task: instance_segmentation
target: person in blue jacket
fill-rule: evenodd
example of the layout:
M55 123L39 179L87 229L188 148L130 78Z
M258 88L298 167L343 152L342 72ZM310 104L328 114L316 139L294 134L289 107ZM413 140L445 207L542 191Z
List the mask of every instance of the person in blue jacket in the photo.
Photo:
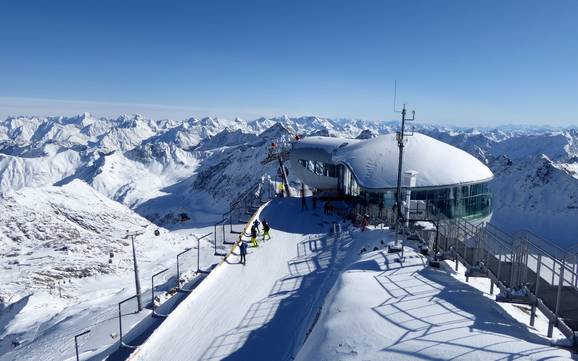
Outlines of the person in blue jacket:
M241 262L244 266L246 264L246 260L247 248L248 247L247 242L243 240L240 244L240 264Z

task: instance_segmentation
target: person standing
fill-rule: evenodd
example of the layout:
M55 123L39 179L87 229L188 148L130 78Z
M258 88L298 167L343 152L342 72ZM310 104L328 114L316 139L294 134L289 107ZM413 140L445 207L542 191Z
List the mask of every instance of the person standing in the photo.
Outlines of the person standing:
M381 200L380 201L378 205L378 217L381 218L383 216L384 202L385 201Z
M303 183L302 182L301 193L301 206L302 210L306 210L308 209L306 200L305 196L306 196L305 184Z
M265 239L265 237L269 237L266 239L271 239L270 234L269 236L270 226L266 220L263 220L263 242Z
M251 237L252 247L258 247L257 238L257 231L254 225L251 229Z
M242 240L240 246L240 264L241 262L244 266L246 264L246 260L247 248L248 246L246 241Z
M260 233L260 228L259 230L260 223L258 219L259 218L256 218L253 223L253 227L256 229L257 233Z

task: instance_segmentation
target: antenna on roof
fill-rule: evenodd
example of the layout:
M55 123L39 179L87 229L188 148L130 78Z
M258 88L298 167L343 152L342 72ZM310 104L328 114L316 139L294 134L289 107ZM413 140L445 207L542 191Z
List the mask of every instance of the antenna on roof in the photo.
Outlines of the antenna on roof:
M393 111L398 113L402 111L397 110L396 98L397 96L397 80L394 80L394 94L393 107Z
M399 149L398 170L397 178L396 197L396 209L397 213L396 232L397 234L399 232L399 228L404 221L404 217L401 208L401 180L403 169L403 151L405 144L405 137L409 136L413 136L413 130L410 132L406 132L405 125L406 121L415 121L415 111L412 111L412 115L411 118L406 118L406 106L404 103L401 113L402 114L401 125L400 131L396 133L396 138L398 145ZM410 203L405 206L410 208Z

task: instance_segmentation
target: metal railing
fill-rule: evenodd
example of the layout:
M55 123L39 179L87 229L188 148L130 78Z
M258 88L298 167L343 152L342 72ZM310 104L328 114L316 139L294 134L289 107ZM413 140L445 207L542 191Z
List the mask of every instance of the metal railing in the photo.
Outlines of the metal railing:
M548 336L552 337L553 326L559 328L561 332L574 342L574 332L578 331L578 277L575 263L568 262L572 255L569 252L530 232L519 232L512 236L491 224L483 224L475 225L464 219L448 219L441 216L435 231L420 231L423 239L432 239L426 232L439 232L437 245L440 250L453 250L457 269L459 260L467 267L466 277L487 277L491 279L490 293L493 293L495 283L501 291L498 301L527 304L531 306L530 317L530 324L534 324L536 309L540 309L549 320Z
M263 204L274 197L275 193L274 185L269 178L263 178L260 182L256 183L250 187L238 197L235 201L231 203L229 210L223 214L221 219L214 224L213 235L214 233L214 245L215 255L225 256L225 253L217 251L224 245L233 245L238 239L238 235L243 232L243 228L235 229L235 225L243 226L257 209Z

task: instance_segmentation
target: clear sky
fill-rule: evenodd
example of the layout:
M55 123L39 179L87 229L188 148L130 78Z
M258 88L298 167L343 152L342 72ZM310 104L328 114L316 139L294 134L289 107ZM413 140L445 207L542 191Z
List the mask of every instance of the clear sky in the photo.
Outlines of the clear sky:
M578 124L578 0L539 1L531 0L437 1L384 1L246 0L134 1L118 0L30 1L3 1L0 5L0 117L12 114L65 115L87 111L107 116L139 112L154 118L215 116L252 118L284 114L390 120L398 117L392 112L393 82L398 81L398 101L408 103L421 121L464 125L533 124L567 125Z

